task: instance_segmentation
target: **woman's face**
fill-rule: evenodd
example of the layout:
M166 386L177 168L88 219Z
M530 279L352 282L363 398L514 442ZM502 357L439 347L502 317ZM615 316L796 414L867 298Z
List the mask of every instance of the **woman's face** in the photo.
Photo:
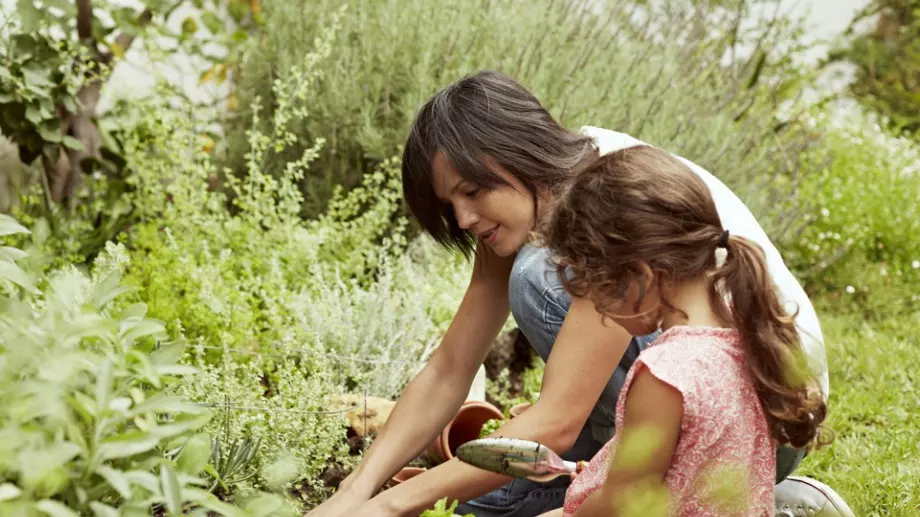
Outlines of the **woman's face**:
M440 200L451 207L460 227L475 234L481 242L489 246L497 256L509 256L518 251L527 241L530 233L534 226L534 199L521 182L493 160L486 160L487 166L506 181L509 185L500 185L491 190L479 187L463 179L442 153L437 153L432 162L432 178L434 191Z

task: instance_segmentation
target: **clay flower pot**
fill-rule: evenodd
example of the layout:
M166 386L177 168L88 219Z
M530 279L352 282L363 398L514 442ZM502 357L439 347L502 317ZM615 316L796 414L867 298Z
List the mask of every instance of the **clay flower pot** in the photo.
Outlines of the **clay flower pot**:
M500 410L491 404L480 401L468 401L462 405L457 414L428 448L428 452L432 460L438 463L447 461L454 457L456 449L461 445L472 440L478 439L483 425L491 419L503 420L504 416Z
M528 402L524 403L516 404L509 409L509 414L512 419L518 416L527 409L533 405Z
M391 485L393 486L397 485L422 473L426 471L427 469L419 467L405 467L396 474L391 478Z

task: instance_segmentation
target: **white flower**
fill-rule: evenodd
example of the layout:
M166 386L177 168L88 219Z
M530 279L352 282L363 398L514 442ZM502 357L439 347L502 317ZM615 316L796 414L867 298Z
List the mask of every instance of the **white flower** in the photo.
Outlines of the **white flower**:
M915 269L920 269L920 260L914 260L912 263L912 268Z
M845 289L847 293L851 294L855 293L856 290L854 286L850 285L847 285Z
M822 208L820 212L823 217L827 217L830 215L830 211L826 208Z

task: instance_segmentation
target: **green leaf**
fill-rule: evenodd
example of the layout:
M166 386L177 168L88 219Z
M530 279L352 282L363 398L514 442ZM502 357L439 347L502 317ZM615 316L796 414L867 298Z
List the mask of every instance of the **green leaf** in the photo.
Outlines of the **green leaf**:
M155 372L160 375L172 375L176 376L191 375L199 372L199 370L193 366L187 365L173 364L175 365L166 365L160 366L154 365Z
M120 517L117 509L113 507L94 501L88 504L93 511L96 517Z
M31 86L41 88L52 88L56 85L51 81L47 70L37 71L31 68L22 68L21 71L23 78L27 87Z
M12 234L30 234L31 232L26 228L18 223L14 218L4 214L0 214L0 236L4 236Z
M152 493L156 493L159 489L159 485L156 476L149 472L137 470L134 470L123 473L124 477L129 480L132 484L137 485Z
M26 258L28 254L17 248L3 246L5 247L0 247L0 260L5 260L14 261Z
M31 103L26 106L25 115L26 120L32 124L37 126L41 123L44 118L41 113L40 108Z
M48 7L53 7L61 10L65 13L63 14L72 16L76 14L76 10L74 1L69 0L43 0L43 4Z
M62 139L62 143L67 147L73 150L80 151L84 151L85 147L81 141L73 137L68 135L64 135Z
M16 498L21 494L21 490L17 486L10 483L3 483L0 487L0 501L3 501Z
M120 458L128 458L148 451L156 447L159 442L159 438L146 431L134 430L113 436L103 441L99 449L99 454L102 460L106 460Z
M211 411L206 411L198 415L184 415L177 418L172 423L158 425L149 433L161 439L166 439L176 437L190 431L195 431L201 428L209 422L212 416Z
M36 503L35 507L40 511L51 517L79 517L79 514L67 506L57 501L46 499Z
M271 494L263 493L255 496L248 500L244 506L244 510L254 517L266 517L274 514L283 508L284 504L283 500L277 496Z
M95 401L98 408L104 408L108 406L108 402L113 388L113 379L112 364L110 360L105 360L98 371L97 380L95 388Z
M231 0L227 6L228 12L233 20L238 24L242 22L243 19L249 11L249 5L245 1L235 0Z
M161 391L143 402L134 406L128 414L132 417L142 415L149 412L158 413L177 413L200 414L206 411L202 406L184 401L181 397L164 395Z
M32 33L37 31L39 27L39 23L42 18L41 13L35 6L33 0L18 0L17 5L17 12L20 18L22 25L22 30L26 33Z
M121 319L142 318L146 316L148 308L146 304L142 302L131 305L125 308L120 315Z
M150 354L150 361L155 365L159 366L175 364L179 362L184 355L186 347L186 343L184 339L180 339L175 341L164 344Z
M233 505L220 501L209 492L195 488L186 488L183 492L189 500L193 501L204 507L227 517L249 517L248 513L241 509Z
M147 336L163 335L165 332L165 327L163 323L159 321L151 319L144 319L142 320L122 322L122 327L119 336L124 340L130 343Z
M80 104L78 99L74 97L68 95L63 97L61 101L66 110L70 113L77 113L80 108Z
M0 261L0 279L5 279L15 284L32 293L37 293L38 291L29 276L18 266L12 262L6 261Z
M166 506L170 514L175 515L179 515L181 510L182 503L181 490L175 474L168 465L164 464L160 468L160 476L161 488L165 501Z
M101 466L96 469L96 473L102 477L125 499L131 499L131 490L130 481L119 471L106 466Z
M44 141L54 143L60 143L62 140L62 134L59 126L56 121L51 121L51 125L47 122L41 124L35 127L38 133Z
M206 12L201 15L201 20L208 29L214 36L223 32L225 28L224 24L214 13L210 12Z
M191 35L195 34L198 30L198 24L194 17L189 16L182 22L181 26L181 30L184 35Z
M188 440L180 452L176 460L177 468L181 471L192 475L196 475L203 471L208 462L211 455L211 437L206 433L199 433Z
M121 279L122 273L120 269L115 269L100 281L95 284L92 298L93 304L97 307L103 307L120 295L133 289L128 286L119 286Z

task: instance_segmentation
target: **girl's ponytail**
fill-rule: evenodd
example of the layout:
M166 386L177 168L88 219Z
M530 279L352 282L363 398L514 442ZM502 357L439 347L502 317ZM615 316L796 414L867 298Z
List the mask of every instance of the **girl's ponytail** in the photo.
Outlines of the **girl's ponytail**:
M723 254L724 258L715 270L712 286L713 306L719 309L725 321L732 321L740 334L750 372L773 436L781 443L797 448L804 448L816 442L826 416L827 409L820 389L809 371L793 315L789 315L781 304L768 270L764 253L759 245L743 237L731 236L725 231L714 239L716 254Z

